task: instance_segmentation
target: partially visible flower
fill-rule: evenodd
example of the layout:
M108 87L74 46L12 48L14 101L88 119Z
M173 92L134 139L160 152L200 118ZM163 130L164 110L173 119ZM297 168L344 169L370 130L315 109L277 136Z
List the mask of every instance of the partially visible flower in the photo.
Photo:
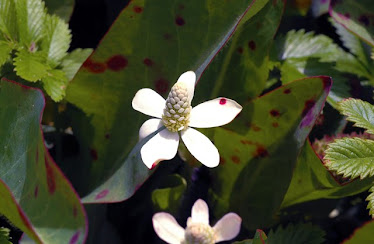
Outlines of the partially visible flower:
M212 227L209 224L209 210L205 201L199 199L194 204L191 211L191 217L188 218L186 230L180 226L172 215L163 212L155 214L152 219L155 232L164 241L171 244L211 244L230 240L236 237L240 231L241 219L236 213L229 213L225 215Z
M151 89L145 88L138 91L133 99L132 104L133 108L138 111L150 116L156 117L158 119L148 119L141 127L139 133L140 140L146 137L164 126L164 128L148 141L141 149L141 156L144 163L148 168L153 168L159 161L171 159L176 155L179 143L179 133L186 147L197 160L208 167L216 167L219 163L219 154L217 149L211 141L204 135L198 131L189 127L202 128L208 128L222 126L232 121L242 109L240 105L231 99L223 98L217 98L200 104L192 108L191 103L194 93L194 89L196 78L194 71L189 71L182 74L172 88L166 100L157 93Z

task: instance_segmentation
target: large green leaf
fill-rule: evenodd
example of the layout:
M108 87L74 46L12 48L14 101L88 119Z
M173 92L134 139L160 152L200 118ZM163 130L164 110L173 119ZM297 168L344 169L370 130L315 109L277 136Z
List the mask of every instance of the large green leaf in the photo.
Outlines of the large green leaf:
M282 207L287 207L295 204L324 198L329 199L335 199L344 197L354 195L367 190L371 185L372 179L358 180L358 179L348 183L342 184L338 183L326 168L311 147L310 143L306 143L303 148L298 158L296 166L294 170L292 180L282 203Z
M242 23L243 26L234 33L232 38L228 44L212 62L208 67L198 84L194 98L194 103L197 104L207 100L207 93L210 94L210 98L215 98L221 96L229 97L240 103L244 102L259 95L265 87L269 72L269 52L275 35L283 13L284 5L284 1L266 1L266 4L254 17ZM253 8L261 4L265 1L255 1Z
M279 209L290 182L298 154L304 144L305 140L324 104L328 93L331 87L331 79L327 77L312 77L290 83L243 106L242 112L232 123L229 130L221 128L216 128L213 139L221 154L221 165L211 171L215 183L212 187L213 196L217 199L216 206L217 216L229 210L237 212L243 219L243 224L251 229L267 227L274 221L273 216Z
M362 226L355 230L355 231L350 238L346 240L345 239L344 244L359 244L370 243L374 243L373 228L374 230L374 221L369 221Z
M87 229L84 210L74 190L53 161L44 145L40 122L44 104L44 99L41 91L25 87L3 80L0 83L0 139L0 180L0 212L35 241L41 243L83 243Z
M330 4L330 8L329 12L333 19L354 34L371 46L374 47L374 41L373 37L374 31L373 21L372 17L374 13L373 5L372 4L372 0L362 0L358 1L354 0L343 0L345 1L332 0Z
M253 14L250 9L251 0L242 0L233 2L208 0L176 1L167 0L162 2L136 0L131 2L123 11L95 52L85 63L75 78L68 87L66 99L85 112L91 125L90 134L80 137L81 147L81 161L86 162L88 168L85 172L86 177L80 177L81 182L75 184L83 195L98 202L103 201L118 201L126 199L134 193L136 184L129 184L121 191L127 194L117 194L118 188L104 190L98 199L96 189L115 174L116 170L122 166L128 168L129 160L128 155L137 142L139 128L146 118L131 108L131 101L137 90L146 87L152 88L162 95L166 95L170 87L183 72L189 70L197 70L198 77L212 59L228 40L241 20L248 19L247 15ZM132 176L130 172L125 170L117 174L118 179L113 181L123 182L123 178L131 182L143 182L149 173L143 166L140 160L136 159L136 163L144 172L140 172L137 178ZM240 29L245 28L245 24L241 24ZM126 35L122 34L126 29ZM260 8L254 9L258 12Z

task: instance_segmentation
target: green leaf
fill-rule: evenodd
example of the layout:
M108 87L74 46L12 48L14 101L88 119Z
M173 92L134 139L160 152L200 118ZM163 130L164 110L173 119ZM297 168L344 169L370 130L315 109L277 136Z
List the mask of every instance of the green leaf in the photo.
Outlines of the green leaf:
M305 30L302 29L297 31L293 30L290 31L283 37L278 38L274 47L273 53L276 53L278 60L284 60L290 58L296 58L309 57L320 58L322 62L330 62L335 61L342 51L329 37L322 35L314 35L314 32L309 32L305 33Z
M1 0L0 3L0 31L4 33L6 37L7 38L14 41L17 40L18 35L17 30L17 20L15 4L14 5L14 0Z
M93 50L91 49L76 49L70 53L67 54L63 59L61 64L62 68L62 69L65 73L68 79L68 80L72 80L75 75L76 74L83 63L91 54Z
M8 240L12 239L9 237L10 230L6 228L1 227L0 230L0 243L3 244L13 244Z
M284 229L282 226L278 227L277 230L271 230L268 235L268 243L277 244L290 244L288 243L297 244L306 244L304 243L313 244L319 244L324 243L325 239L324 240L325 232L318 227L308 223L304 224L295 224L297 225L291 224L287 225Z
M43 53L39 52L31 53L24 49L22 49L17 52L17 55L15 59L14 57L14 63L16 74L22 78L28 81L35 82L42 79L43 77L47 75L47 71L49 68L45 63L45 57Z
M16 0L17 21L19 34L19 41L28 48L32 47L42 38L46 12L43 0Z
M372 186L369 190L369 192L371 192L367 198L365 198L367 199L365 200L369 202L368 205L369 213L373 218L374 216L374 186Z
M70 31L67 24L63 20L56 16L46 15L45 19L44 34L41 46L43 51L47 52L47 60L53 68L57 66L61 60L65 57L69 48L71 40L71 36Z
M343 45L349 49L351 53L355 54L360 62L367 67L370 67L371 64L370 53L371 50L367 48L361 40L356 36L351 33L345 28L343 26L332 19L330 19L330 21L336 29L336 33L339 35Z
M303 202L321 199L335 199L358 194L367 190L372 184L372 178L368 178L363 180L355 180L348 183L342 184L336 181L329 171L325 167L323 163L315 153L310 143L306 143L303 148L298 157L296 165L290 185L284 198L282 204L282 208Z
M216 128L212 138L219 151L221 158L220 166L213 169L211 173L215 183L212 187L212 196L216 201L215 215L219 216L229 211L233 211L243 218L243 225L250 229L263 228L271 225L287 191L298 156L312 127L324 104L331 85L331 80L327 77L313 77L293 82L283 86L244 105L240 115L228 125L228 129L222 128Z
M325 163L329 170L335 171L339 174L343 174L344 177L348 177L355 178L359 176L361 180L362 179L373 176L374 174L374 141L358 138L345 138L336 140L334 143L331 143L326 151L326 156L324 157Z
M371 17L374 13L371 0L363 0L359 1L353 0L347 0L341 1L333 0L331 3L331 7L329 12L332 18L353 34L357 36L365 42L373 47L374 47L374 38L373 40L374 29Z
M281 77L282 83L287 83L297 79L314 76L321 75L327 75L332 77L334 82L327 101L335 108L338 107L337 103L344 99L351 96L350 91L350 87L348 84L348 77L344 74L336 70L333 63L321 63L318 59L314 58L288 58L282 65L280 69L281 73Z
M257 229L255 235L253 239L245 240L232 243L235 244L264 244L268 243L266 234L265 233L265 232L259 229Z
M55 70L57 69L48 71L47 75L42 78L43 86L47 93L53 100L57 102L61 100L65 97L65 92L67 85L69 81L65 74L66 73L61 70Z
M198 84L194 98L194 102L199 103L207 100L206 91L209 91L210 98L215 98L223 95L235 100L240 103L244 103L250 99L258 96L264 90L269 73L269 52L275 35L283 13L284 2L278 0L274 5L272 1L266 1L266 3L256 15L243 23L244 26L235 33L230 41L208 67ZM263 5L265 1L255 1L248 14L251 15L252 8L256 8L259 5Z
M346 116L347 116L347 120L355 123L354 125L358 127L360 127L366 129L368 133L373 134L374 134L374 106L367 102L363 101L359 99L354 99L350 98L352 99L347 99L339 103L339 109L342 114Z
M40 122L45 102L41 91L2 80L0 84L0 139L0 166L0 193L1 197L0 206L0 212L13 224L22 230L37 243L73 243L83 243L85 238L87 229L84 210L79 198L70 184L55 164L45 147Z
M83 197L97 202L106 201L121 201L126 199L134 193L136 186L146 179L145 175L149 174L140 160L135 156L134 166L141 168L136 178L128 171L119 169L130 167L130 160L129 156L138 139L138 129L147 118L131 108L132 98L139 89L146 87L152 88L163 96L167 95L171 86L184 71L191 70L198 70L198 77L228 40L241 20L249 14L252 1L244 0L229 2L222 0L213 4L207 0L178 1L170 0L160 2L138 0L134 0L125 8L92 56L85 63L68 87L66 99L87 114L87 121L93 127L89 135L80 135L81 161L94 166L88 168L83 177L81 176L74 185L79 187ZM114 183L110 185L108 196L96 199L97 189L119 171L118 178L130 182L121 189L121 194L115 194L119 190ZM210 86L205 92L212 90ZM126 29L126 35L122 34Z
M12 46L7 42L0 40L0 67L10 58L10 54L12 50Z
M49 13L52 13L57 15L61 18L66 22L68 22L73 11L74 5L74 0L44 0L44 1Z
M373 231L374 227L374 221L369 221L362 226L356 229L353 233L348 239L344 241L344 244L356 244L373 243L374 241Z
M160 189L157 189L152 192L152 201L155 208L155 212L166 211L172 215L177 214L178 209L180 205L181 199L186 189L187 185L185 179L178 175L171 175L165 180L164 185L168 187L160 187Z

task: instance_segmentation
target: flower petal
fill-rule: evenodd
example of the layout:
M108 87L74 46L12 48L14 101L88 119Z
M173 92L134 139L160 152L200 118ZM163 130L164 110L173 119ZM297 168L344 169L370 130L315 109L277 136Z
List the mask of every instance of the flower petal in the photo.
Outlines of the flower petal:
M147 88L143 88L136 93L132 101L132 108L144 114L155 117L160 118L162 117L163 111L164 108L166 103L165 99L156 92L154 90Z
M215 233L215 242L227 241L232 239L236 237L240 231L241 223L241 219L237 214L233 213L229 213L224 216L217 222L213 228L213 229Z
M205 128L216 127L221 126L227 124L233 120L242 110L242 106L233 100L225 98L218 98L202 103L193 108L190 115L190 121L189 126L199 128Z
M179 136L177 132L173 133L166 129L164 129L158 133L147 142L141 149L141 156L144 163L148 168L151 168L159 162L163 160L167 160L172 159L176 155L179 142Z
M162 213L157 213L153 216L152 220L153 224L153 227L157 235L163 240L168 243L173 244L181 244L184 239L184 230L177 222L173 216L167 213L161 212Z
M189 128L186 130L181 132L181 137L185 145L192 155L199 161L206 166L211 168L218 166L219 162L219 154L217 149L214 145L205 135L194 129Z
M184 83L187 89L188 93L189 103L191 103L191 101L193 98L195 85L196 79L196 74L192 71L187 71L181 75L177 81L177 83L179 82Z
M154 132L158 129L164 125L160 119L157 119L153 118L155 119L150 119L144 122L140 128L139 131L139 141L143 139L149 135Z
M209 210L208 206L204 200L200 199L198 199L194 204L191 211L191 219L186 223L202 223L208 225L209 225Z

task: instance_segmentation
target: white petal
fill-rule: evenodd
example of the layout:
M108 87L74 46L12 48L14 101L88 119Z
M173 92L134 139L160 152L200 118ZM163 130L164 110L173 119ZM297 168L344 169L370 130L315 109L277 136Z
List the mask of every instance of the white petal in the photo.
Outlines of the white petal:
M181 136L184 143L187 148L194 157L199 161L206 166L211 168L218 166L219 162L219 154L217 149L214 145L205 135L194 129L190 128L186 130L181 132Z
M149 135L154 132L158 129L164 125L160 119L150 119L146 121L145 121L140 128L139 133L139 141L143 139Z
M160 118L161 118L166 103L165 99L156 92L154 90L147 88L143 88L136 93L132 101L132 108L144 114L155 117Z
M222 98L217 98L200 104L193 108L190 115L190 121L189 126L199 128L205 128L216 127L221 126L227 124L233 120L240 112L243 107L233 100L220 97Z
M193 99L195 85L196 79L196 74L192 71L187 71L181 75L177 81L177 83L180 82L185 84L187 88L188 92L189 101L191 104L191 100Z
M194 204L191 211L191 219L186 223L203 223L207 225L209 225L209 210L208 206L205 201L201 200L203 199L198 199Z
M159 162L163 160L167 160L172 159L176 155L179 142L179 136L177 132L173 133L166 129L164 129L158 133L147 142L141 149L141 156L144 163L148 168L151 168Z
M227 241L232 239L236 237L238 234L240 230L241 224L241 219L237 214L233 213L229 213L224 216L217 222L213 228L216 237L215 242Z
M173 216L167 213L157 213L153 216L152 220L153 224L153 227L157 235L163 240L168 243L173 244L180 244L184 239L184 230L177 222Z

